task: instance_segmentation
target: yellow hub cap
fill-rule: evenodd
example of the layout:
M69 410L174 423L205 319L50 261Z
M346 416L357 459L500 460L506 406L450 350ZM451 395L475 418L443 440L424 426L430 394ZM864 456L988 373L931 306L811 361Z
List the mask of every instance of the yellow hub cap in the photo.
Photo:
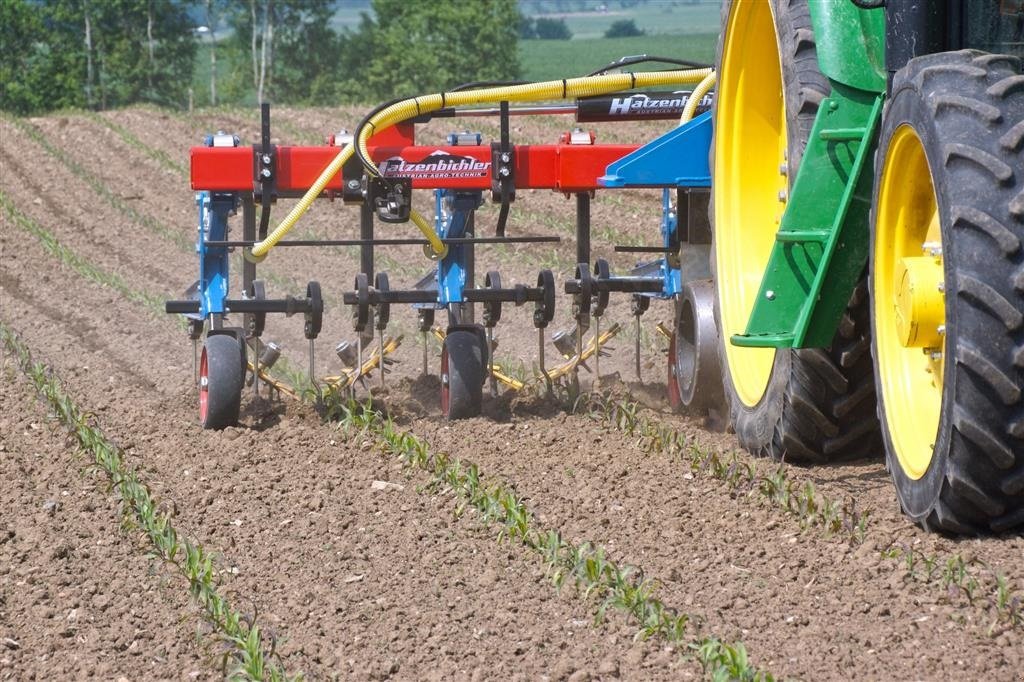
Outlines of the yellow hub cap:
M876 352L886 425L895 455L904 473L913 480L921 479L929 467L937 434L942 399L945 322L945 307L941 233L936 196L926 156L919 137L910 125L902 125L893 135L884 161L878 191L874 245L873 296Z
M716 134L714 164L714 220L717 293L729 375L739 398L746 406L755 406L764 395L774 362L775 349L736 347L727 341L732 335L744 333L772 249L788 191L786 159L787 136L780 61L771 3L764 0L735 0L728 21L717 90Z

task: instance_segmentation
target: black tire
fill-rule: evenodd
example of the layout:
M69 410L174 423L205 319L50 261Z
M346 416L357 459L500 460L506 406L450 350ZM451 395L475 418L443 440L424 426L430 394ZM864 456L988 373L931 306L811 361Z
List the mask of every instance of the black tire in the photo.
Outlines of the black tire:
M730 341L723 332L719 348L724 393L731 424L741 445L754 454L793 462L820 463L881 455L882 450L876 413L874 382L870 352L870 326L866 287L862 284L855 292L840 323L831 347L824 349L778 349L764 395L755 406L748 406L740 399L730 376L725 345ZM788 180L794 181L820 104L831 92L827 78L820 72L807 0L771 0L779 43L786 114ZM721 65L727 21L732 3L728 0L722 4L723 28L718 47L717 64ZM723 329L717 300L716 315L719 330ZM710 210L713 226L715 214L713 201Z
M486 366L486 359L481 333L464 329L455 329L449 331L444 341L442 353L441 383L443 416L449 420L458 420L478 416L481 412Z
M876 188L893 135L900 126L912 126L924 151L938 204L945 286L945 354L938 431L926 471L914 481L896 458L891 432L906 425L888 423L884 395L880 395L879 411L889 466L904 512L928 529L964 534L1007 531L1024 526L1024 250L1024 79L1019 58L968 51L935 54L915 59L895 75L891 96L885 110L876 165ZM872 275L875 269L876 219L872 219ZM883 376L876 363L879 385Z
M241 396L244 378L244 350L240 350L240 344L234 336L225 334L208 336L204 343L200 363L200 422L203 429L220 429L237 425L239 419ZM241 365L239 361L240 354L243 359Z

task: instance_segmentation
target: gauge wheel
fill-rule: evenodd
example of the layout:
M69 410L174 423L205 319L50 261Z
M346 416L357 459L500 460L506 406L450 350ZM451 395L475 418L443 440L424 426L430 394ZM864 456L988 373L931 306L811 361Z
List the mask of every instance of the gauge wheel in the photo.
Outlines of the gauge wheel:
M881 455L871 359L866 285L856 289L829 349L741 348L730 343L731 336L744 333L785 207L785 203L819 107L830 91L829 82L820 71L807 0L734 0L723 5L723 25L718 52L718 81L714 112L717 135L711 154L713 247L712 268L715 275L715 311L723 388L731 422L741 444L752 453L789 461L822 462Z
M240 350L240 345L237 339L227 333L206 337L200 358L199 377L199 411L200 423L204 429L221 429L238 424L244 376L244 350ZM243 359L239 362L240 353Z
M883 119L875 179L870 262L875 369L887 462L905 513L928 529L964 534L1006 531L1024 526L1024 277L1022 243L1024 229L1024 79L1019 58L963 51L918 57L896 74Z
M443 345L441 357L441 408L443 416L449 420L458 420L478 416L481 411L486 362L481 333L464 329L453 329L446 335Z

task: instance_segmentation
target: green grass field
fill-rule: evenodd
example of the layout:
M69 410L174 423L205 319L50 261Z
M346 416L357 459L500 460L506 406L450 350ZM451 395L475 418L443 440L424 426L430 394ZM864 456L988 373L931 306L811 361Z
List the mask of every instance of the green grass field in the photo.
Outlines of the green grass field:
M536 15L564 19L575 39L601 38L614 21L633 20L638 28L653 36L664 34L672 35L718 33L720 20L720 3L714 2L695 4L684 3L679 0L665 0L661 2L648 2L626 9L619 8L618 3L608 2L609 10L605 12L594 11Z
M643 54L692 60L707 63L713 62L717 38L716 32L688 35L657 35L612 39L602 38L561 41L553 40L528 40L519 42L519 52L524 78L528 80L548 80L585 74L623 56Z

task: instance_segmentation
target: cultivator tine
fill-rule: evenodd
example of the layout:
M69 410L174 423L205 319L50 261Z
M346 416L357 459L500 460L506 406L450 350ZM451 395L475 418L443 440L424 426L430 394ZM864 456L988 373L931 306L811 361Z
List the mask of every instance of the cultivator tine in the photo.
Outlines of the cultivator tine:
M193 351L193 370L194 382L197 386L199 382L198 343L198 339L192 339Z
M538 346L539 370L544 379L547 393L550 394L552 391L552 382L545 366L545 347L544 328L538 328Z
M548 372L551 379L557 379L572 373L576 366L584 364L587 359L600 353L609 341L621 331L621 326L617 323L613 323L610 328L599 336L595 334L581 350L579 356L571 356L562 364Z
M637 381L642 384L643 382L641 370L641 362L640 349L641 345L640 338L641 328L640 319L640 315L634 315L635 323L635 368Z
M319 410L323 405L323 397L321 388L315 374L315 347L314 338L309 339L309 380L316 395L316 405Z
M422 376L428 376L428 361L427 332L421 332L422 342Z
M358 364L346 365L340 375L326 377L322 380L333 389L353 389L356 381L362 382L366 376L379 367L382 373L385 365L388 360L387 356L395 352L400 345L403 337L393 338L389 337L383 338L379 348L372 351L365 361L360 360Z
M267 384L271 388L281 394L287 395L292 398L298 400L300 395L292 388L270 376L267 372L264 365L259 371L258 377ZM247 364L249 371L256 372L256 367L250 360Z
M261 351L260 346L260 341L259 337L254 337L254 357L255 361L253 373L253 381L254 397L259 398L259 391L260 355Z
M495 374L495 367L493 359L495 346L493 338L493 328L489 326L486 329L486 339L488 354L488 368L490 395L495 398L498 394L497 385L497 380Z
M594 385L595 389L600 390L600 379L601 375L600 370L600 360L601 354L600 350L594 355L594 374L595 372ZM600 324L601 316L594 316L595 326L595 337L599 339L601 335Z

